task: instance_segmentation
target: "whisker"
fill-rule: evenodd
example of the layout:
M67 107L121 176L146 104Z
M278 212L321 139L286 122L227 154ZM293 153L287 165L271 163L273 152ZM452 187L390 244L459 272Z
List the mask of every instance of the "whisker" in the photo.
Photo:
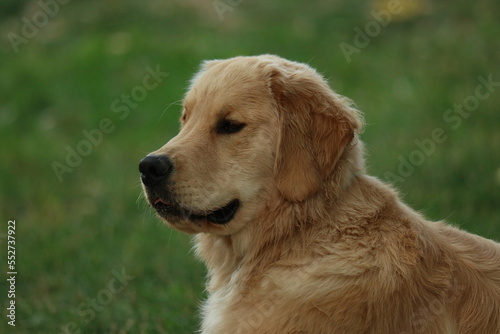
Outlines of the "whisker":
M171 103L165 107L161 114L159 118L159 122L163 117L163 116L168 109L173 105L175 104L177 105L181 105L182 100L180 99L181 100L177 100Z

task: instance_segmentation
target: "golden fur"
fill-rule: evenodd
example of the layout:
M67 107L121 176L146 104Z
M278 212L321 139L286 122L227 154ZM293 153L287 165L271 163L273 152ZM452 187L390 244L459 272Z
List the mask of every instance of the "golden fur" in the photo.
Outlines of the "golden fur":
M363 126L361 114L351 106L349 100L333 92L323 78L309 66L268 55L205 62L193 81L185 99L180 134L153 154L169 156L175 167L168 186L178 204L190 210L207 212L237 197L242 205L228 224L213 224L207 220L173 217L166 222L178 230L195 234L196 253L208 266L208 299L203 306L203 334L284 333L348 334L353 333L434 333L491 334L500 333L500 244L465 232L442 222L430 222L402 202L391 187L365 174L362 143L358 136ZM228 118L247 125L235 134L219 134L213 129L218 120Z

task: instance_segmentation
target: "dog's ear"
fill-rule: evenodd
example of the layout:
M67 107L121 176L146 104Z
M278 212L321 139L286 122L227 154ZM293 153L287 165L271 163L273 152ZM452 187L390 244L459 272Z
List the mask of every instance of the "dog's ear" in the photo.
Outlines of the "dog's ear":
M275 58L270 65L270 89L275 99L279 114L280 124L277 152L274 170L278 188L284 197L292 201L301 201L315 194L321 187L324 180L331 175L339 159L354 137L362 129L362 120L357 110L350 106L350 100L335 93L330 89L326 81L314 70L306 65Z

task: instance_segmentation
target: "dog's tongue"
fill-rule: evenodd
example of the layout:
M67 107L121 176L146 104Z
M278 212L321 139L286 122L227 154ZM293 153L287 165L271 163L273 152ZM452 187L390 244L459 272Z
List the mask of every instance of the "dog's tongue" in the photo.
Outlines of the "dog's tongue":
M160 203L166 205L170 205L170 203L165 201L160 198L158 198L154 201L153 205L156 205Z

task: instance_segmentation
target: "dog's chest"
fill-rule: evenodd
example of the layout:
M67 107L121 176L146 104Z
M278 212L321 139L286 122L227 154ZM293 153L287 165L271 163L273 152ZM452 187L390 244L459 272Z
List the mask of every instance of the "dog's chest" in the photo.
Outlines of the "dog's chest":
M276 308L275 301L272 297L269 288L269 282L259 282L258 286L253 286L252 289L245 289L237 278L234 275L228 283L211 292L204 306L204 316L202 328L202 334L220 334L259 333L263 331Z
M219 333L224 334L227 332L227 334L233 333L225 330L229 327L230 318L230 314L235 312L235 308L239 308L238 299L235 293L235 291L228 286L225 286L211 293L204 306L204 316L202 328L202 333L205 334Z

